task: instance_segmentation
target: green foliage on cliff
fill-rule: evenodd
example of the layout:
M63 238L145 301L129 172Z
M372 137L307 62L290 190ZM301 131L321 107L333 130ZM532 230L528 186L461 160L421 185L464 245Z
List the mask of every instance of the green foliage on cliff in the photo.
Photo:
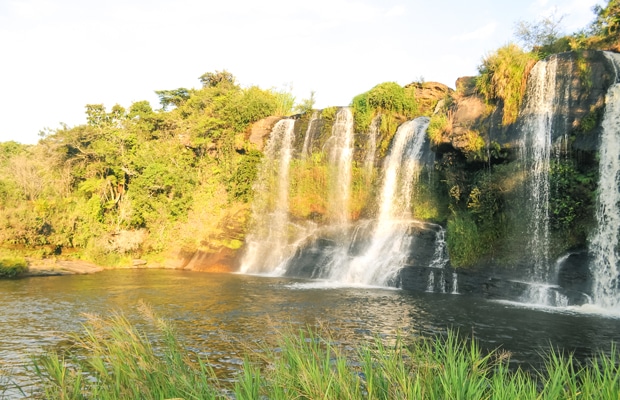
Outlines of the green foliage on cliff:
M595 18L589 27L589 31L584 32L580 32L574 35L576 42L583 47L594 48L606 50L620 51L620 2L617 0L608 0L605 6L598 5L594 6Z
M451 120L448 115L444 112L440 112L433 115L430 120L429 125L427 129L427 135L431 141L432 144L436 145L441 144L444 140L444 136L452 132Z
M587 163L578 164L570 159L554 159L551 164L549 174L550 185L552 193L549 206L550 216L550 228L558 234L554 235L561 241L555 247L568 248L584 243L592 224L592 217L595 211L596 200L595 196L598 179L598 170Z
M381 114L381 128L380 126L381 138L379 148L384 156L388 145L397 128L400 123L418 116L418 108L415 97L413 88L405 88L394 82L385 82L375 86L370 90L354 97L351 103L354 115L355 127L355 132L367 132L374 117Z
M534 63L535 57L530 53L525 52L516 45L510 44L498 49L484 58L482 63L479 67L479 75L477 78L476 87L479 92L488 102L493 103L501 102L503 113L502 123L507 126L516 120L524 93L525 89L525 83L528 71Z
M25 146L12 142L0 143L0 218L4 221L0 231L0 242L32 248L48 248L50 254L73 248L81 250L81 255L107 265L127 262L128 257L163 251L176 244L199 246L206 238L196 234L195 224L206 226L205 231L214 230L228 211L248 208L260 155L244 138L251 123L270 115L291 112L294 100L290 93L236 85L233 75L224 71L201 75L202 89L157 90L162 108L155 111L147 101L135 102L127 109L117 105L108 110L101 104L86 105L86 124L71 128L65 127L47 133L37 146Z

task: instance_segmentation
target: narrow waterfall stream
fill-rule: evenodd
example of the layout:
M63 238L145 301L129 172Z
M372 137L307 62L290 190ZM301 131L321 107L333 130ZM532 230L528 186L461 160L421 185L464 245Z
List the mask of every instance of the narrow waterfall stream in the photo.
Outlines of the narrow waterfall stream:
M525 169L529 175L527 189L529 196L525 209L529 209L530 215L528 225L530 237L528 248L532 255L532 273L530 277L534 282L545 283L550 280L548 268L549 262L549 175L553 118L555 112L556 96L555 92L557 59L553 58L548 61L539 61L532 69L528 83L527 92L529 96L523 114L525 122L523 147L525 163Z
M593 301L597 306L611 310L616 313L620 312L620 293L618 289L618 283L620 256L618 247L619 243L618 237L620 230L620 73L620 54L607 52L605 54L616 70L615 82L609 89L606 96L605 109L602 125L603 130L599 147L599 179L596 215L597 227L590 241L590 251L593 257L590 268L593 278Z
M265 149L265 157L262 164L256 189L257 197L254 202L253 217L255 225L246 242L246 251L241 263L240 272L245 273L269 273L278 274L278 269L283 268L283 264L290 255L288 231L289 233L289 202L288 198L289 188L289 168L293 153L293 144L295 120L289 119L283 119L275 125L270 136Z
M303 146L301 152L301 159L307 159L311 153L311 150L313 142L313 134L314 130L313 129L315 125L319 119L319 111L313 111L312 115L308 124L308 126L304 137L304 141Z
M558 64L556 55L549 59L537 62L530 73L526 90L525 103L521 115L523 123L522 156L524 163L524 172L526 177L524 210L528 210L525 216L527 220L526 228L529 239L526 251L531 255L528 262L530 270L527 276L530 285L522 300L529 303L554 306L556 302L555 294L549 291L557 282L556 270L550 256L550 217L549 213L550 191L549 175L552 156L557 155L553 150L552 139L556 130L561 130L556 121L561 108L569 103L569 88L558 94L557 74Z
M351 188L354 133L354 123L352 111L348 108L342 108L337 111L334 124L332 130L332 134L327 143L330 163L332 170L331 174L329 210L330 218L333 224L339 225L345 227L348 223L350 218L349 213L349 204Z
M382 186L379 201L379 211L369 244L358 256L332 264L329 279L349 284L360 284L386 286L393 282L399 270L405 265L412 238L407 234L412 222L410 212L412 189L420 169L419 160L422 146L426 138L426 130L430 120L424 116L402 124L395 134L390 152L384 161Z
M375 169L375 164L377 144L377 139L379 135L379 131L381 122L381 115L377 115L372 121L369 128L367 145L366 152L366 157L364 161L364 167L367 181L369 184L372 180Z

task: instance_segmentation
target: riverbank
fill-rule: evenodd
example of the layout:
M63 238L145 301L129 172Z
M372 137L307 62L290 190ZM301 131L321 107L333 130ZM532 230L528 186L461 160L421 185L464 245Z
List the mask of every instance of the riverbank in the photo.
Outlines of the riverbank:
M105 268L92 263L80 260L60 260L45 259L34 261L30 260L27 270L18 275L21 277L46 276L74 275L79 274L91 274L103 271Z
M171 257L167 258L162 262L151 262L141 259L133 259L129 265L117 266L102 266L88 261L80 260L38 259L23 257L13 259L5 265L1 265L3 268L0 279L5 278L37 277L94 274L105 270L116 269L164 269L187 270L206 272L229 273L233 270L229 263L222 262L221 258L213 257L204 259L204 254L200 253L192 257L184 258L182 254L175 258Z

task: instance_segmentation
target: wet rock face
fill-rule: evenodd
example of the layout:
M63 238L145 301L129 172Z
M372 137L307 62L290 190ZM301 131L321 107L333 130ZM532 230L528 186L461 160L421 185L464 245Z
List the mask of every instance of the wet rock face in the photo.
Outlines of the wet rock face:
M605 95L615 76L614 69L602 51L585 51L580 53L568 52L550 56L558 59L555 93L568 93L568 103L556 113L552 140L556 141L563 135L573 135L574 139L572 146L575 150L596 151L600 127L600 120L604 106ZM469 128L488 133L487 141L493 141L505 148L517 148L522 127L519 120L513 124L506 126L502 125L502 104L496 104L493 109L489 109L482 98L475 90L475 77L464 77L456 80L457 94L453 111L453 133L448 139L456 150L463 144L459 140Z
M585 250L578 252L572 253L560 261L558 267L558 284L562 287L572 290L583 292L589 292L592 281L592 277L588 266L591 264L591 257Z
M397 280L398 286L405 290L418 291L431 291L437 293L451 293L454 288L458 288L458 294L477 296L495 300L503 300L520 302L525 301L525 296L532 287L532 283L525 282L523 276L516 271L506 272L508 271L489 266L460 269L455 269L448 267L442 269L432 268L425 266L408 266L402 269ZM591 279L588 269L588 256L586 252L577 252L566 257L559 265L558 278L558 285L549 289L548 295L550 299L549 304L553 305L555 296L562 298L569 305L582 305L588 303L588 292L590 291Z

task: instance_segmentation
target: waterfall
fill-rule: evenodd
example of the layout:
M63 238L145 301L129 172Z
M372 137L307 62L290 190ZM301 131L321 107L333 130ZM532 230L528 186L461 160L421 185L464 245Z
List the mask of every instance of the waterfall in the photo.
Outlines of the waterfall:
M354 132L354 123L352 111L348 108L340 108L336 114L331 136L328 140L330 165L332 166L330 195L329 202L330 214L332 222L343 227L347 225L349 221L349 211L350 189L352 177L353 146Z
M458 291L458 274L455 272L453 272L452 277L452 289L451 294L459 294Z
M436 268L441 269L445 268L449 261L449 259L446 248L445 233L445 229L438 225L438 230L436 234L435 247L434 251L433 258L430 265L431 268Z
M613 53L605 52L605 55L613 65L616 73L615 82L607 91L605 103L605 112L602 123L602 131L599 149L599 177L596 215L597 227L590 241L590 248L593 258L590 268L593 278L593 302L600 307L620 311L620 294L618 288L619 263L620 259L618 234L620 229L620 113L620 77L618 73L620 66L620 55Z
M426 291L430 293L434 292L434 284L435 286L434 278L435 276L434 271L431 270L429 273L427 281L427 287Z
M312 115L308 124L308 126L305 134L304 141L301 153L301 158L306 160L312 152L312 148L313 136L314 128L319 118L319 111L313 111Z
M364 163L365 175L369 184L372 180L375 163L376 148L377 144L377 139L379 132L381 121L381 116L379 115L374 117L369 128L368 139L366 153L366 157Z
M358 284L387 285L395 279L399 270L404 266L411 243L411 236L407 234L411 224L410 213L412 191L414 183L420 170L419 160L429 121L428 117L421 117L403 124L397 130L389 153L384 161L382 186L379 201L379 210L376 223L369 243L361 255L346 259L341 258L330 267L330 279L345 283Z
M246 250L241 263L240 271L244 273L277 273L279 269L291 254L289 247L289 220L288 216L289 206L288 194L289 190L289 167L293 153L294 131L295 121L291 119L283 119L274 126L266 146L263 160L255 189L256 196L253 209L253 220L255 225L246 241Z
M569 108L571 82L570 77L557 75L558 61L557 56L551 56L548 60L538 61L529 74L524 102L520 115L520 120L523 137L521 146L525 180L524 192L525 202L523 206L524 227L523 234L528 240L525 254L529 254L530 280L529 290L523 296L524 302L548 305L556 304L550 292L557 282L557 274L549 256L551 248L549 203L550 199L550 188L549 175L552 158L561 158L563 153L560 148L554 148L554 139L557 138L556 146L562 146L564 133L568 128L568 119L563 110Z
M531 277L534 282L548 282L550 277L548 272L549 258L549 175L553 121L557 102L555 89L556 83L557 58L553 57L548 61L540 61L535 65L530 73L528 81L526 103L522 114L524 122L524 139L523 148L525 163L525 168L528 178L527 193L529 197L525 208L529 214L528 233L529 237L528 250L531 254L532 272Z

